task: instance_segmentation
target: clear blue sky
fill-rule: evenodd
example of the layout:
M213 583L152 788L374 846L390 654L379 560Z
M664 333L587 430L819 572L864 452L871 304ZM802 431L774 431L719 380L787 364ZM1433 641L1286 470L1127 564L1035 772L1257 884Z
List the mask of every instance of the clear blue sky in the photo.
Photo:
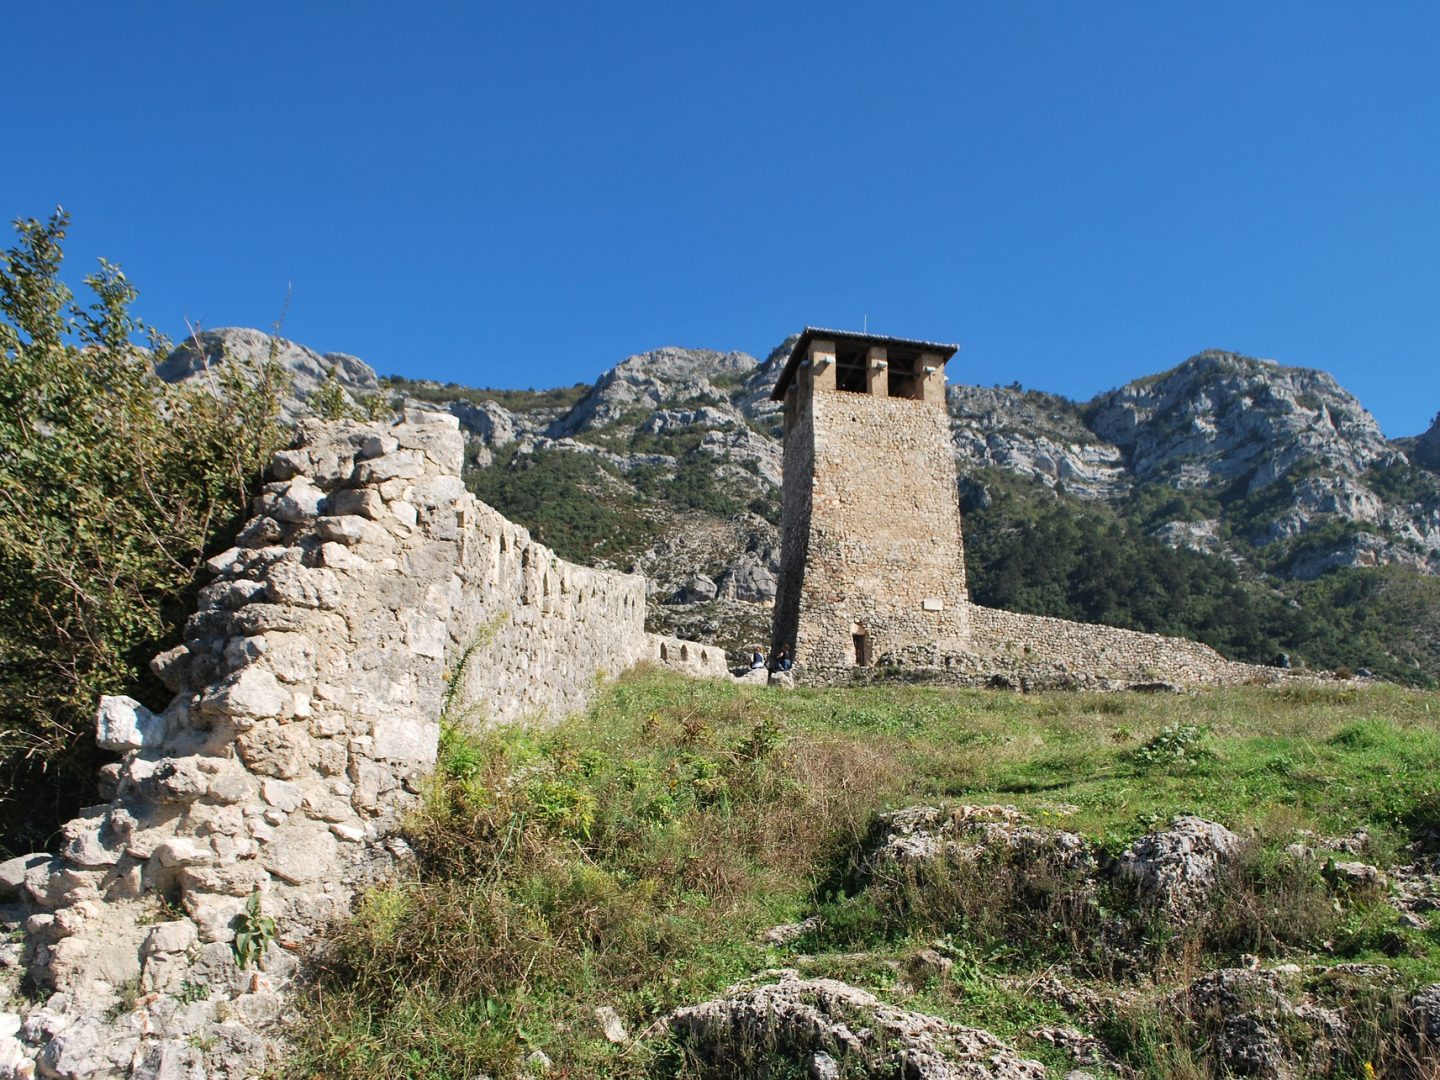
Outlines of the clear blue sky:
M539 387L588 380L626 355L666 344L765 352L807 322L960 342L953 380L1028 385L1082 398L1215 346L1327 370L1360 396L1392 437L1420 432L1440 407L1440 11L1437 3L1072 3L802 4L76 3L8 4L0 19L7 102L0 204L7 218L44 215L57 203L74 213L70 269L77 278L99 254L120 262L142 289L141 313L174 337L186 324L268 326L294 286L284 334L322 350L357 353L381 371L478 385Z

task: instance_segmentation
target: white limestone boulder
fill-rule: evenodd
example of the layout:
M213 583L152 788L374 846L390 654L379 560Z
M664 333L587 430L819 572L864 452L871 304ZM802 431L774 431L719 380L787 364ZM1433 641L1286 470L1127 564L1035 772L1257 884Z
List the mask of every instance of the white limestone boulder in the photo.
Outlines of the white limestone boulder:
M101 696L95 720L97 744L103 749L123 752L156 746L163 742L167 733L167 727L165 719L131 697L120 695Z

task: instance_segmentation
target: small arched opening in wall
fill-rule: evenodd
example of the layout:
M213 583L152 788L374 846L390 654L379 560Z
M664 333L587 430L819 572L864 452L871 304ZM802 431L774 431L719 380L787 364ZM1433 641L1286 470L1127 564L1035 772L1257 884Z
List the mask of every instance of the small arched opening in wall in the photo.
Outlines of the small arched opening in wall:
M856 666L867 667L872 665L872 651L871 640L865 625L855 622L852 626L852 639Z
M659 646L659 657L661 661L668 661L669 657L668 646L662 642Z
M689 661L688 646L682 644L680 650L680 661Z

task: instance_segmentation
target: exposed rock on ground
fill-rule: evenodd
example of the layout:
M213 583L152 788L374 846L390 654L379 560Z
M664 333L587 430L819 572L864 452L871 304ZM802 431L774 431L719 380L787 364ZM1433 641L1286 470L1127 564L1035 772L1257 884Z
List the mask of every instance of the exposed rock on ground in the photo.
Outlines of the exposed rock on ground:
M1200 909L1214 884L1221 864L1239 848L1240 839L1222 825L1192 816L1176 817L1168 829L1141 837L1122 853L1115 867L1120 874L1133 880L1142 899L1174 918L1181 918Z
M717 1080L756 1076L759 1063L782 1059L810 1069L812 1076L883 1077L903 1076L911 1080L1037 1080L1047 1075L1041 1063L1025 1058L987 1032L884 1004L870 993L832 979L801 979L792 972L782 972L779 982L731 990L723 998L677 1010L662 1022L703 1076Z
M938 857L967 862L986 852L1002 852L1030 861L1042 861L1069 869L1088 869L1096 865L1086 840L1072 832L1030 824L1029 816L1012 806L993 804L980 806L964 805L948 809L930 806L912 807L880 815L875 821L866 842L865 866L870 873L883 873L890 868L910 866Z

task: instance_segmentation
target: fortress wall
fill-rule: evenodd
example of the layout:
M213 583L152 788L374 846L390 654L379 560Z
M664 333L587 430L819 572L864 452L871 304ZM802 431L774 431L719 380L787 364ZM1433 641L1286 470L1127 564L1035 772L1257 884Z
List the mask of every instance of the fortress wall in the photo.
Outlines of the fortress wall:
M469 653L457 704L469 712L471 722L498 723L554 719L583 708L598 678L613 677L650 652L644 626L645 580L642 576L602 571L567 563L487 505L472 499L458 505L460 542L455 580L448 586L459 598L449 627L455 654Z
M1278 670L1227 660L1209 646L1190 640L971 605L972 650L982 666L998 674L1041 675L1072 675L1129 682L1165 682L1189 685L1218 685L1279 678Z
M38 1062L41 1075L239 1077L259 1072L271 1048L262 1032L280 1014L299 948L326 923L349 912L354 895L407 856L392 830L435 762L442 708L477 723L547 720L584 707L599 674L616 674L642 658L693 673L724 673L724 653L704 645L653 638L644 631L644 579L569 565L462 489L463 441L453 418L421 415L402 425L304 422L295 449L282 452L235 547L210 561L215 580L203 589L182 643L152 664L175 696L161 715L125 698L105 699L97 725L101 744L124 754L107 772L114 798L67 824L59 856L34 856L0 865L0 886L18 890L29 907L25 961L38 987L59 992L44 1011ZM263 973L239 968L231 943L252 896L278 929ZM134 1008L118 1007L123 987L138 982L142 995ZM36 1051L7 1043L0 1051L13 1055Z
M731 674L727 664L725 650L712 644L701 644L667 635L649 634L643 659L694 678L730 678Z

